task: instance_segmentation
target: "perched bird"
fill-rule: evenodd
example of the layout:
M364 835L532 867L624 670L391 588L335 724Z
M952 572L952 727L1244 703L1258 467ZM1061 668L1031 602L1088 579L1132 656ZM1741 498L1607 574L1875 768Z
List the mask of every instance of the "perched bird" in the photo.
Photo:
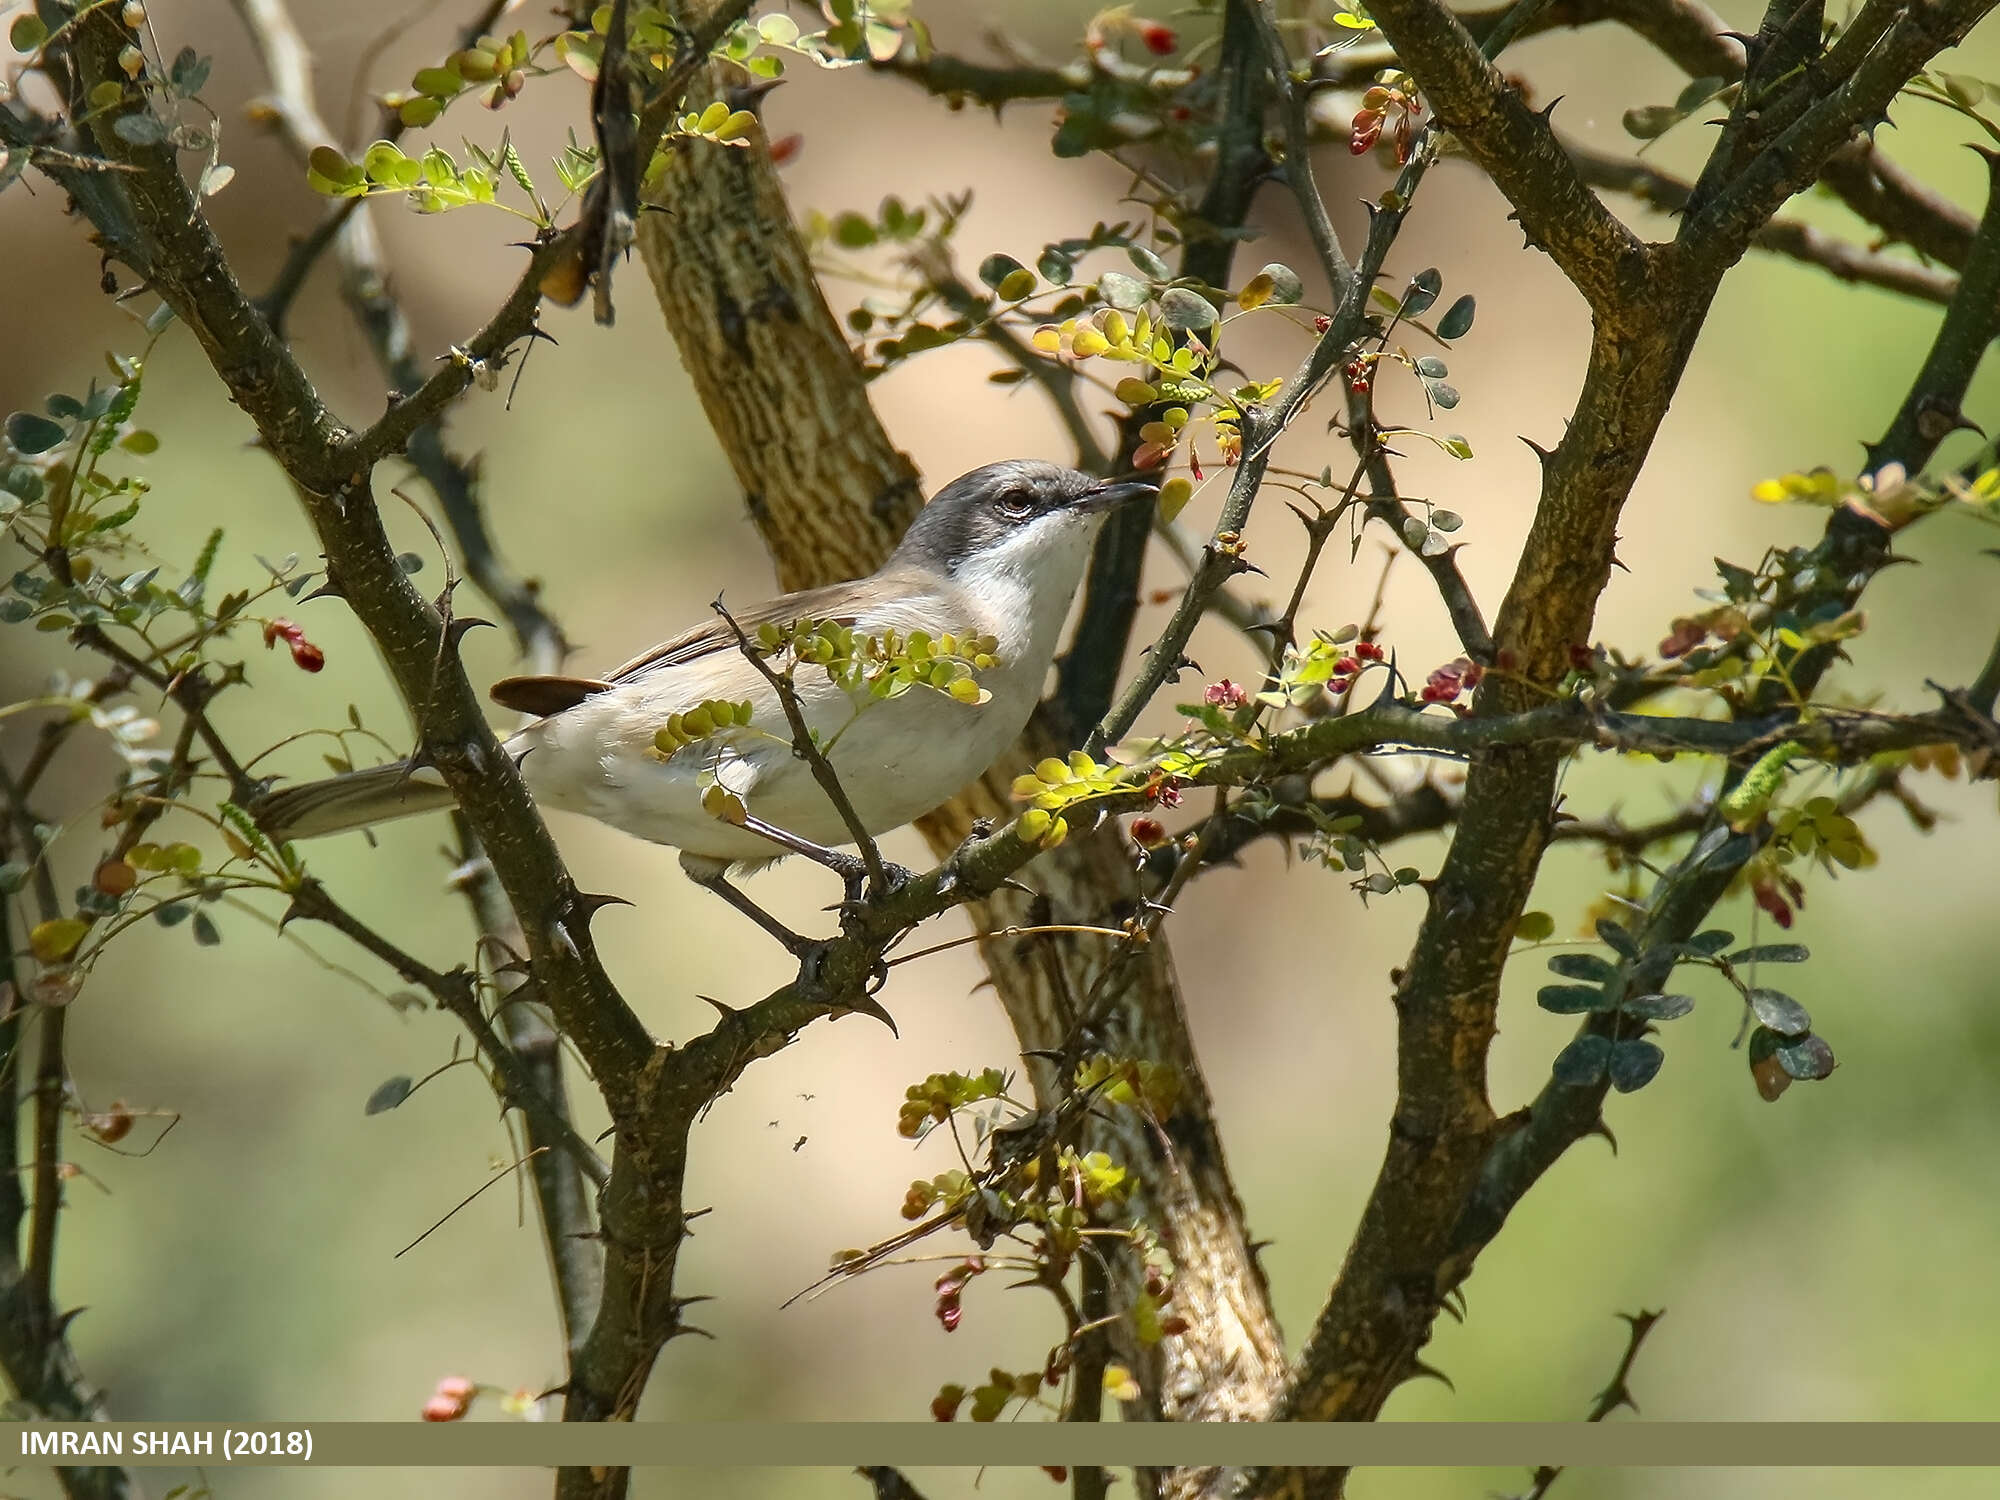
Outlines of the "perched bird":
M893 631L992 637L996 663L976 675L990 699L975 705L926 689L878 701L852 693L806 663L792 676L805 721L831 748L826 757L862 826L872 837L897 828L942 804L979 776L1020 733L1037 702L1101 520L1115 506L1154 496L1151 483L1107 480L1039 460L1011 460L978 468L947 485L924 507L887 563L870 577L794 593L730 614L745 633L805 620L838 622L868 636ZM597 678L532 676L507 678L491 689L496 703L539 717L505 742L538 804L590 816L641 839L677 848L684 871L793 946L800 941L729 884L726 874L799 852L853 878L858 861L833 849L853 840L839 811L793 747L779 694L743 651L729 621L719 616ZM405 760L268 793L253 810L262 828L281 841L314 838L452 804L452 795L434 768ZM751 704L750 727L725 728L661 757L654 737L670 720L712 700ZM713 781L740 800L756 829L721 819L702 807L703 790Z

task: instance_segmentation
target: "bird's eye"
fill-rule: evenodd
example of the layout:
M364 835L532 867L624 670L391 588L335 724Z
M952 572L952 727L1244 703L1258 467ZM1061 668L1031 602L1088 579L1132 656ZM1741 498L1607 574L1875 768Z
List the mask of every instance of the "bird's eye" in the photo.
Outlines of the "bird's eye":
M1023 519L1030 515L1034 508L1032 500L1025 492L1018 490L1009 490L1004 492L997 498L996 505L1002 514L1012 519Z

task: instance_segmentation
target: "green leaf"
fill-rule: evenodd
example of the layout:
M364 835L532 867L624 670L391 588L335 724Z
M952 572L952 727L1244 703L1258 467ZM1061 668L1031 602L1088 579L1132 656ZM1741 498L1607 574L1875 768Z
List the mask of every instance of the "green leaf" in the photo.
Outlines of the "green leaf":
M192 929L196 943L201 946L216 946L222 942L222 936L219 929L211 918L204 912L195 912Z
M18 452L25 455L38 454L54 448L65 440L68 431L65 427L36 413L15 412L6 419L5 430L8 441Z
M1549 970L1563 977L1595 983L1603 983L1615 977L1618 971L1616 966L1598 955L1585 953L1565 953L1552 956L1548 961Z
M1552 1076L1557 1083L1570 1087L1589 1087L1598 1083L1605 1075L1612 1051L1612 1043L1603 1036L1592 1034L1576 1038L1558 1054L1552 1066Z
M1166 280L1172 275L1171 268L1159 255L1146 246L1134 244L1128 247L1127 254L1133 265L1153 280Z
M1541 911L1527 911L1522 914L1516 925L1514 936L1517 941L1528 942L1540 942L1553 935L1555 928L1554 918L1548 913Z
M1810 956L1809 949L1802 945L1794 944L1771 944L1748 947L1728 954L1725 961L1732 965L1743 965L1759 963L1798 963L1807 961Z
M1011 256L996 253L988 256L982 261L978 269L979 279L988 287L997 290L1010 275L1026 269Z
M1097 287L1100 297L1109 305L1124 311L1135 311L1144 305L1151 293L1150 284L1121 272L1108 271L1099 276Z
M1622 1013L1642 1020L1663 1021L1678 1019L1692 1011L1695 1002L1691 997L1675 994L1650 994L1630 998L1620 1008Z
M409 1096L413 1088L413 1080L404 1074L387 1079L372 1092L365 1104L364 1113L370 1116L393 1110Z
M1689 114L1706 103L1726 87L1728 81L1718 76L1704 76L1690 80L1677 97L1674 108L1684 115Z
M1216 323L1218 315L1214 306L1205 298L1187 288L1173 287L1163 292L1159 300L1162 316L1170 327L1183 331L1201 330L1211 327Z
M833 231L836 241L846 248L855 249L865 248L874 244L878 236L874 225L857 213L851 211L840 214L834 221Z
M1304 289L1300 278L1290 267L1282 263L1272 262L1262 267L1258 275L1271 278L1272 288L1268 299L1272 304L1295 305L1303 299Z
M1816 1081L1828 1077L1837 1064L1831 1048L1819 1036L1808 1034L1795 1040L1780 1044L1776 1049L1775 1056L1785 1072L1793 1078L1805 1081Z
M1406 319L1419 317L1435 303L1442 290L1442 276L1436 268L1427 268L1412 278L1400 304L1401 315Z
M37 15L31 12L17 16L9 28L9 43L17 53L32 54L39 50L49 35L47 28Z
M1432 401L1437 407L1447 410L1455 408L1461 400L1459 391L1448 383L1441 381L1427 381L1426 386Z
M1688 116L1686 112L1670 106L1644 106L1627 109L1622 116L1623 129L1636 139L1647 140L1656 139Z
M1710 929L1698 933L1681 946L1683 951L1702 957L1713 957L1732 945L1737 940L1734 933L1720 929Z
M1537 991L1537 1003L1542 1008L1556 1014L1579 1014L1609 1009L1609 1002L1601 988L1575 985L1548 985Z
M1595 924L1595 930L1600 940L1624 958L1633 959L1639 955L1640 949L1637 939L1628 929L1608 919L1598 919Z
M1037 259L1037 269L1045 280L1056 286L1068 286L1074 274L1074 264L1071 258L1052 246L1045 249Z
M24 887L30 876L30 867L20 862L10 861L0 865L0 896L11 895Z
M1619 1093L1630 1093L1644 1087L1658 1072L1664 1060L1663 1050L1652 1042L1641 1039L1619 1041L1611 1050L1608 1067L1611 1084Z
M170 67L169 82L173 93L185 98L195 96L209 79L213 59L200 57L192 46L186 46L179 51Z
M142 146L158 145L166 139L167 129L164 123L149 112L143 110L118 117L113 123L114 133L131 144Z
M1456 300L1438 322L1436 330L1439 337L1446 340L1454 340L1464 336L1472 328L1477 304L1473 295L1467 294Z
M1794 1037L1807 1034L1811 1028L1810 1014L1802 1004L1785 992L1764 988L1751 988L1747 997L1751 1009L1762 1024L1781 1036Z
M1415 366L1416 371L1420 376L1430 379L1440 379L1449 374L1448 368L1444 361L1434 356L1427 356L1417 359Z

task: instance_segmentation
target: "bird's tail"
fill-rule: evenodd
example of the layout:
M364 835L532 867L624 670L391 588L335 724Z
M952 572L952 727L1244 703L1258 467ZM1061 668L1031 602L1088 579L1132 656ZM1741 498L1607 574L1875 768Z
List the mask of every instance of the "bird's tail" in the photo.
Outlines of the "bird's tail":
M282 842L325 836L452 805L454 799L435 770L400 761L385 765L346 773L269 793L250 808L257 823L271 837Z

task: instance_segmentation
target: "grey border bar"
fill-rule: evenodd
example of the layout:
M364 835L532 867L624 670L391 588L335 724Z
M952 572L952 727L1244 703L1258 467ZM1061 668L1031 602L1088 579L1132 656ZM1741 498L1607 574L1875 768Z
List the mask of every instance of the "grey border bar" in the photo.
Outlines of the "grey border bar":
M1585 1467L2000 1467L2000 1423L1448 1423L1288 1424L652 1423L588 1425L474 1421L458 1423L208 1423L0 1424L0 1465L170 1467L368 1466L541 1467L574 1464L645 1467L849 1466L883 1464L914 1467L1074 1465L1208 1467L1374 1466L1431 1467L1570 1465ZM121 1454L52 1456L30 1450L27 1434L120 1440Z

